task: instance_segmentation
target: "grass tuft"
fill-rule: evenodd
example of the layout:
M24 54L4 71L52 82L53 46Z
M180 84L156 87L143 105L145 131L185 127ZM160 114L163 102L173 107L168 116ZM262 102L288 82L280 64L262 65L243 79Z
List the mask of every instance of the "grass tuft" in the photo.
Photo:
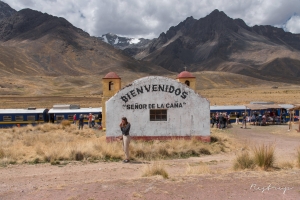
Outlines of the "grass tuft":
M200 162L200 165L192 166L189 164L187 164L186 174L208 174L210 173L210 169L207 164Z
M247 151L245 151L241 153L237 155L237 156L234 162L234 167L233 165L234 170L245 169L253 169L255 165L254 163L254 159L250 157L249 152Z
M77 150L72 150L71 153L70 158L71 156L72 160L81 161L84 159L84 156L82 152Z
M275 156L274 151L275 153L275 149L274 145L267 145L263 144L259 146L255 146L253 149L254 156L254 160L255 164L264 169L264 170L268 170L268 169L273 167L275 162Z
M293 162L285 161L281 162L278 164L278 166L281 170L282 169L293 169L294 165L293 166Z
M151 164L147 165L144 169L142 176L145 177L160 175L163 177L163 178L168 179L168 174L164 168L163 164L158 162L154 162Z
M67 120L63 120L61 123L62 126L65 127L70 126L71 125L71 121Z
M297 162L299 169L300 167L300 148L298 148L297 153Z
M5 156L4 150L1 148L0 149L0 159L4 158Z

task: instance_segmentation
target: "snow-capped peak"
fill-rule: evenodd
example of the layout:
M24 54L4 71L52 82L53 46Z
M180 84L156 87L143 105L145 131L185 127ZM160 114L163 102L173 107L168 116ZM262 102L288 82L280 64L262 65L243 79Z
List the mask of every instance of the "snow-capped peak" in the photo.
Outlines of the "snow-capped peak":
M128 42L131 44L136 44L140 42L140 39L134 38L133 38Z
M130 38L116 35L112 33L109 33L105 34L98 38L105 42L119 49L123 49L134 46L137 47L143 46L147 45L150 41L151 40L140 38Z

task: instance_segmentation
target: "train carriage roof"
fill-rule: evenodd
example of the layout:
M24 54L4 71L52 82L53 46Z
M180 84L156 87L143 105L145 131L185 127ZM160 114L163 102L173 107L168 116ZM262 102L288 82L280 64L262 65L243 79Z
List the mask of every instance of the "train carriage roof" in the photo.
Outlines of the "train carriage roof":
M245 110L246 108L246 106L242 105L237 105L235 106L210 106L210 110L213 111L222 110L226 111L224 110Z
M289 104L246 104L248 105L244 105L251 110L260 110L275 109L289 109L294 107L293 105Z
M46 109L47 108L43 108L39 109L0 109L0 114L42 114Z
M102 107L97 107L99 108L87 108L71 109L60 109L54 108L56 109L51 108L48 113L51 114L56 114L73 113L93 113L93 114L97 113L102 112Z

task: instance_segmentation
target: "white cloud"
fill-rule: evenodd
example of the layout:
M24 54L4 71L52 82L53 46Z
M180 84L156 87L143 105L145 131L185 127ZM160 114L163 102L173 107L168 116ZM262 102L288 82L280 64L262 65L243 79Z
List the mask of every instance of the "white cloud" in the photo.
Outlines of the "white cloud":
M293 33L299 33L299 24L296 18L290 16L300 16L300 0L231 0L231 1L217 0L157 0L86 0L2 0L17 10L25 8L29 8L61 17L64 17L74 25L86 31L92 35L98 36L109 32L130 37L143 37L147 38L158 37L159 33L167 31L172 26L176 25L191 15L196 19L204 17L215 9L223 11L230 17L243 19L249 26L258 25L275 25L283 27L287 21L286 28L295 32Z
M287 22L285 26L286 30L292 33L300 33L300 16L292 16Z

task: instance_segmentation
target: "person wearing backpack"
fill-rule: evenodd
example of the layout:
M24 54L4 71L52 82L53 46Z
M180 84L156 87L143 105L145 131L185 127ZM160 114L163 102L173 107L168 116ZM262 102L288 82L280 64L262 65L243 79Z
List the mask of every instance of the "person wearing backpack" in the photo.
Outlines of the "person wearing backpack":
M80 129L83 130L84 120L84 118L82 114L80 114L79 119L79 131Z

